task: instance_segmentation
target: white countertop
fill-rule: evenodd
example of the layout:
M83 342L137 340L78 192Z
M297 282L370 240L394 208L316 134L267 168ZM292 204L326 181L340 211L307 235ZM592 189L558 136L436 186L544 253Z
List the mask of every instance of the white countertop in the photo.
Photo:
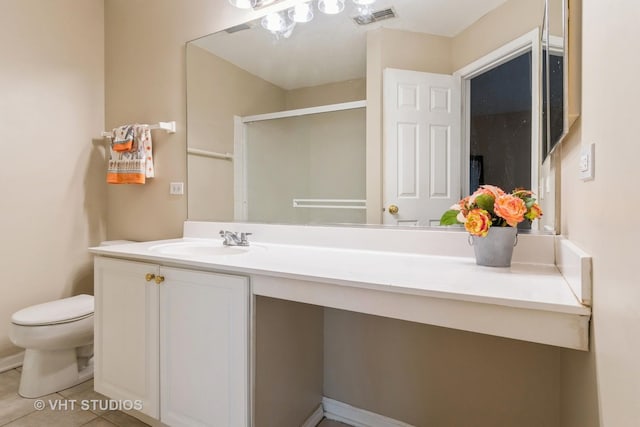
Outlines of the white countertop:
M345 286L430 297L578 315L590 316L590 308L580 304L556 266L520 263L513 263L510 268L497 268L477 266L473 258L442 256L310 246L253 242L246 253L234 255L210 255L200 254L180 255L160 254L148 249L159 244L186 242L220 244L220 239L205 239L185 238L90 248L94 254L146 261L162 264L177 264L196 268L328 283Z
M186 221L182 239L102 246L89 249L93 254L147 262L168 267L177 267L249 275L251 295L293 301L432 325L581 350L589 349L590 308L580 301L590 302L590 257L559 236L536 234L521 234L514 252L514 261L509 269L476 266L472 250L467 241L467 233L443 229L404 229L380 227L301 226L289 225ZM226 248L221 245L220 230L252 233L249 248Z

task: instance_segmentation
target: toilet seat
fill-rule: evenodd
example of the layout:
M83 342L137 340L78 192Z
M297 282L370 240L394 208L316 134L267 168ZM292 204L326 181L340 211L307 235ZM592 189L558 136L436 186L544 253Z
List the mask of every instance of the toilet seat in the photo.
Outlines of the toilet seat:
M83 294L75 296L32 306L26 308L18 311L13 314L11 320L13 324L24 326L40 326L67 323L77 321L92 316L94 312L94 296Z

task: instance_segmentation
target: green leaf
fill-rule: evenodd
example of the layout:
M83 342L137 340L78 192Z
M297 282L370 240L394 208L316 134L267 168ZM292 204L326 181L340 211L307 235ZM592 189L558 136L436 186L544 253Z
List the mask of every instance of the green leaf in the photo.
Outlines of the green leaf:
M486 194L482 194L478 196L477 196L475 200L475 204L480 208L485 210L490 213L488 214L494 215L494 207L495 199L493 196Z
M526 198L525 200L524 198L525 205L527 209L529 209L535 204L536 200L535 198Z
M442 216L440 220L440 225L452 225L459 224L461 223L457 220L457 216L459 212L458 210L450 209L452 210L447 210Z

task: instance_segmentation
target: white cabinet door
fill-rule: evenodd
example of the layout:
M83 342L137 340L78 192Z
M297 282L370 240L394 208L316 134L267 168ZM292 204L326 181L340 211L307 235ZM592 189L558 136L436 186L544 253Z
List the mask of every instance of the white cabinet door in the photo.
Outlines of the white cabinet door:
M223 426L244 427L249 425L249 290L248 279L244 277L161 267L161 274L166 279L160 287L161 421L173 427L182 426Z
M96 257L94 274L95 292L95 338L94 359L95 369L94 376L95 390L114 399L143 401L141 412L155 418L159 418L159 332L158 328L159 286L153 281L146 281L145 276L150 273L157 276L158 270L157 265L98 257Z
M460 94L459 83L453 76L396 69L384 69L384 97L383 101L384 117L383 183L384 223L389 224L431 226L438 225L443 212L460 199L461 148L460 143ZM395 205L400 209L394 214L389 212L389 205Z

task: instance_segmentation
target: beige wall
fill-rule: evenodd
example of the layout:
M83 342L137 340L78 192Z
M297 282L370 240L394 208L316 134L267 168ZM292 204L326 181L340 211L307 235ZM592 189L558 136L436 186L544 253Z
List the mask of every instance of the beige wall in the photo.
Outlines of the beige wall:
M280 88L253 75L195 45L190 44L186 47L187 55L187 95L188 111L187 122L189 147L222 153L234 153L234 116L244 116L285 110L285 91ZM233 220L234 211L233 162L188 154L188 163L188 217L192 220L213 220L224 221Z
M108 238L125 238L137 240L150 240L181 236L183 222L187 216L186 196L169 196L169 182L186 182L186 115L185 42L245 21L256 14L229 7L227 0L141 0L133 2L129 0L105 0L106 117L107 128L130 122L152 123L161 120L176 120L178 133L171 135L157 131L153 133L156 171L156 177L143 186L110 186L108 190Z
M457 70L535 28L542 28L544 12L544 0L510 0L481 18L464 31L452 39L452 48L453 52L451 60L453 71Z
M256 332L255 427L299 427L321 403L323 383L323 308L316 306L257 296L256 313Z
M3 56L0 71L0 126L2 130L2 166L0 170L0 181L4 183L0 228L2 247L0 251L0 270L2 274L0 305L0 357L17 352L8 339L9 320L12 313L27 306L80 293L93 293L91 258L86 248L96 244L105 237L106 197L104 143L99 137L104 128L103 0L3 0L0 16L0 50Z
M561 350L553 347L373 316L330 309L325 309L325 341L324 354L325 374L324 395L419 427L434 426L478 426L559 427L560 359Z
M341 82L331 83L317 86L295 89L287 91L286 96L286 109L296 109L324 105L355 101L360 101L366 99L366 80L363 78Z
M638 100L640 96L637 73L640 63L640 56L630 53L629 44L640 40L640 27L636 24L640 12L640 3L628 1L612 4L595 0L582 0L583 29L582 37L582 115L562 147L562 232L593 256L593 296L592 351L589 355L568 353L563 364L567 403L565 426L637 426L640 409L640 370L637 363L640 350L640 312L637 307L640 296L637 248L640 235L631 218L640 208L634 184L640 150L638 139L640 128ZM577 169L580 147L596 143L595 180L587 182L579 181ZM576 1L569 3L574 8Z

